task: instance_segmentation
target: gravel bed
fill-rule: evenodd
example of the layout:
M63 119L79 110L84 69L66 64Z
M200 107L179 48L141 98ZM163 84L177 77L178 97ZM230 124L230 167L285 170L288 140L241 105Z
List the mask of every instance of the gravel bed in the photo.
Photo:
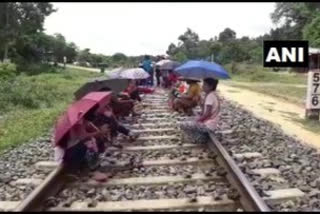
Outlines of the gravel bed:
M164 131L160 132L162 131L158 132L160 131L154 132L147 132L145 133L141 132L137 133L139 134L139 137L143 137L156 136L175 136L179 137L181 136L180 132L181 131L176 129L171 131ZM152 129L156 129L154 128L152 127ZM118 138L121 139L121 137Z
M211 175L215 175L213 174L217 172L217 167L215 166L219 165L214 161L211 162L213 163L208 164L204 164L196 166L197 165L190 165L168 166L156 166L140 167L136 167L131 169L121 170L111 170L107 169L105 170L106 172L110 172L114 175L113 178L119 178L138 177L159 176L186 176L191 175L197 173L201 173ZM104 172L103 167L101 167L100 170ZM88 177L84 177L84 181L88 179Z
M181 141L180 137L177 137L177 139L171 139L149 140L138 140L132 143L128 143L125 145L130 146L148 146L165 145L180 145L187 144L187 142L181 142ZM123 141L124 142L128 141L124 139L124 140L117 141L119 142L120 145ZM171 136L173 136L172 134ZM174 136L176 136L175 134Z
M146 185L133 186L127 185L117 186L113 186L101 188L97 188L85 186L80 186L76 188L69 188L64 190L59 194L57 198L58 206L66 206L70 205L70 202L77 201L88 201L93 207L95 202L111 201L125 201L130 200L153 199L185 198L194 198L198 196L214 196L216 200L221 200L231 193L228 192L231 186L223 182L219 182L215 181L205 182L200 181L194 184L184 184L158 185L154 186Z
M206 149L202 148L201 149L193 148L195 149L185 148L180 148L178 149L172 149L153 151L114 151L106 152L106 154L104 154L104 157L109 159L122 160L127 161L132 158L147 160L171 159L186 159L195 157L199 158L206 159L210 156Z
M295 201L288 201L274 205L270 204L272 209L280 211L303 211L318 210L320 207L320 155L317 150L303 143L297 139L287 135L282 131L280 127L268 121L254 117L250 112L243 110L240 106L225 100L222 104L222 112L220 124L220 130L233 130L228 133L217 134L218 138L228 151L235 153L250 152L260 152L264 158L271 160L251 165L245 164L241 167L243 171L250 171L250 168L270 167L279 169L282 177L287 181L286 186L292 188L299 188L307 195ZM259 186L263 189L268 186L268 182L261 180Z
M279 127L267 121L253 117L251 113L232 103L225 100L222 104L222 112L220 124L220 130L233 130L229 133L217 134L217 137L229 152L235 153L252 152L259 152L264 156L264 161L251 163L237 160L243 170L252 181L257 183L256 188L264 190L276 189L283 186L293 188L299 188L305 192L306 196L296 201L287 201L276 204L269 204L272 209L279 211L316 211L320 209L320 155L317 150L307 145L303 144L298 140L283 133ZM11 190L10 182L19 178L34 177L37 173L34 169L34 163L44 160L53 160L53 154L51 145L46 138L32 143L23 145L1 155L0 160L0 170L5 173L0 174L0 200L17 200L23 196L24 192L28 192L27 187L23 190ZM251 169L269 167L280 169L282 178L287 182L283 184L267 179L258 178L247 173ZM147 167L143 169L129 170L130 176L144 175L168 175L167 173L172 168L167 167ZM181 144L180 141L170 140L155 140L147 142L135 142L135 145ZM184 171L187 167L178 166L175 170L177 174L188 173ZM153 107L148 107L144 109L157 109ZM160 122L170 122L170 118L166 120ZM171 118L171 122L177 120ZM122 175L127 174L123 170Z
M48 172L41 172L35 169L34 164L39 161L46 161L53 160L53 151L51 145L49 136L45 136L39 138L33 142L27 143L10 150L4 151L0 156L0 171L2 172L0 175L0 200L2 201L6 200L15 201L23 199L27 195L35 188L23 185L18 187L14 185L14 181L21 178L39 178L43 179L47 176Z

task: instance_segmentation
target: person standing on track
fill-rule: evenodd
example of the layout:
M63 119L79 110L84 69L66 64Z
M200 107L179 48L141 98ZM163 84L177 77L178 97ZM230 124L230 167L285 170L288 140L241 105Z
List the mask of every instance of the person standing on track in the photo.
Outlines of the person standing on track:
M152 62L150 58L150 56L146 55L144 58L143 63L142 61L142 66L145 71L150 74L150 77L146 79L146 85L150 85L153 86L153 71Z
M160 87L161 85L161 79L160 81L161 75L160 66L157 65L155 71L156 78L157 82L157 86Z
M218 84L218 80L210 78L204 79L203 89L205 93L205 98L204 102L202 106L202 111L199 117L198 117L193 121L188 121L181 124L181 128L187 136L191 138L192 142L201 143L205 143L209 140L209 136L208 132L213 131L216 129L218 123L220 111L220 102L218 97L216 93L217 86Z

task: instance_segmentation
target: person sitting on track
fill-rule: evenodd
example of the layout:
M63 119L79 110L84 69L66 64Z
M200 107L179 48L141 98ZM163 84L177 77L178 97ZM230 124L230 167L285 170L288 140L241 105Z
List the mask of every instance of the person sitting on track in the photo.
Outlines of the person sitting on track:
M98 158L98 148L97 144L96 139L102 135L105 135L109 133L109 129L105 129L99 130L91 123L84 118L81 118L77 123L62 139L60 145L55 146L55 160L59 163L65 164L72 169L76 169L86 164L90 169L94 169L96 166ZM94 129L96 131L90 132L87 131L89 127Z
M202 143L206 143L209 138L208 132L216 129L219 117L220 109L220 102L218 97L216 93L216 89L218 84L218 80L210 78L204 79L203 89L205 93L205 99L200 116L194 121L188 121L181 124L181 128L187 136L189 136L193 142Z
M136 100L140 102L142 101L140 96L138 88L135 80L130 80L128 87L125 89L124 93L120 94L125 98L123 99L129 99Z
M109 139L103 139L106 140L110 140L112 145L115 145L115 140L118 135L118 133L120 133L128 137L131 142L132 142L138 138L138 135L133 133L128 129L119 123L113 114L112 109L108 106L95 106L95 107L91 109L88 113L88 120L92 122L95 126L99 128L104 126L106 125L108 126L110 130L110 134ZM106 150L105 149L105 147L104 143L100 143L101 147L98 148L102 151Z
M134 111L134 101L130 99L122 99L117 97L119 96L112 94L110 104L111 109L112 107L113 113L117 119L128 116L131 114L133 115L131 116L136 116L140 115L138 114ZM107 87L105 87L99 90L100 91L111 91L111 89Z
M188 90L186 94L182 94L182 95L174 99L173 104L173 108L175 111L182 112L189 115L192 115L192 109L198 105L200 101L201 95L200 97L201 89L197 80L195 80L187 79L186 82L190 85Z
M168 73L168 88L170 88L176 85L178 81L178 78L176 74L174 74L172 70L169 70Z

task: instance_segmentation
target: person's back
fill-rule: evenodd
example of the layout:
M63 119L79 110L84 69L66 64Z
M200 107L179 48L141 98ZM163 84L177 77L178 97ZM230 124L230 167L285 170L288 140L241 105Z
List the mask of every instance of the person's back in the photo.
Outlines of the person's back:
M142 61L142 66L145 71L149 73L152 71L152 62L149 58L145 58L147 59L144 59L143 63Z
M199 101L201 90L200 85L196 82L192 82L190 85L190 86L187 92L187 95L195 101Z

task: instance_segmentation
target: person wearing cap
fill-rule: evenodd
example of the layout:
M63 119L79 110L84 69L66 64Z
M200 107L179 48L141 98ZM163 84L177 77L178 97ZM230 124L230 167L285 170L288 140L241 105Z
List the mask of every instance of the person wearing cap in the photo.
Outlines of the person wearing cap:
M188 90L186 94L182 94L181 96L174 99L173 104L173 109L176 111L185 113L189 115L192 115L192 109L198 105L201 97L200 98L201 89L199 83L198 85L199 80L191 79L186 79L186 81L189 86Z

